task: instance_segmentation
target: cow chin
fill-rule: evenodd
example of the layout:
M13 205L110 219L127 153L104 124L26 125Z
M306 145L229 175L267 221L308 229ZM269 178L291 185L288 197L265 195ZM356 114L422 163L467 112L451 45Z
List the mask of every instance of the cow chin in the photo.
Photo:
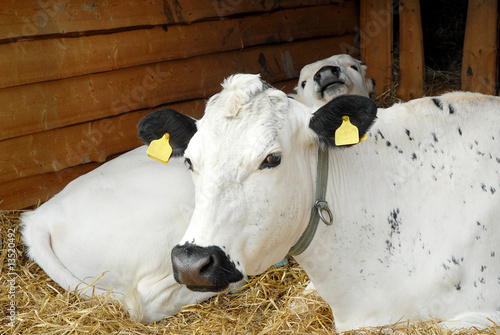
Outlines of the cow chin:
M213 286L196 286L186 285L187 288L192 291L199 292L214 292L216 293L224 291L228 289L229 285L230 284L225 284L227 285Z
M335 83L329 84L329 85L323 88L319 94L323 100L327 101L327 102L341 95L345 95L349 94L349 87L343 82L337 82Z

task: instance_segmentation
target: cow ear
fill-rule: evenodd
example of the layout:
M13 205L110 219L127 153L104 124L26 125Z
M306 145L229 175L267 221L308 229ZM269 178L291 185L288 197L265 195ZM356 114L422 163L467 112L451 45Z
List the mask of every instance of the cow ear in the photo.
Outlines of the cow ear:
M350 95L343 95L332 100L315 112L310 120L309 126L315 133L320 145L333 147L341 145L335 143L342 142L338 137L336 142L335 135L341 133L336 131L343 126L342 131L345 128L351 128L351 125L356 127L359 135L357 140L343 145L358 143L363 136L369 129L375 120L377 112L377 108L374 102L370 99L362 96Z
M168 133L170 136L170 145L173 149L172 156L179 156L183 154L190 140L197 130L196 125L196 119L191 118L172 109L164 108L165 109L160 109L147 115L139 122L138 129L138 136L144 143L148 145L154 140L162 138L164 134Z

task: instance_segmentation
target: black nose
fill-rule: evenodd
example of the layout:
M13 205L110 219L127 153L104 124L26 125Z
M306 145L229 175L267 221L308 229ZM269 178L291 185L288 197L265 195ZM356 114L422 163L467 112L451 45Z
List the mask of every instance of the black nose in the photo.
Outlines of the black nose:
M231 283L240 281L244 275L236 268L234 264L224 252L217 246L202 247L187 243L182 246L178 245L173 248L171 253L174 277L178 283L184 284L190 289L194 291L210 292L218 292L226 289Z
M324 66L318 70L314 76L314 81L316 81L321 87L325 85L333 82L338 81L340 73L340 68L337 66Z

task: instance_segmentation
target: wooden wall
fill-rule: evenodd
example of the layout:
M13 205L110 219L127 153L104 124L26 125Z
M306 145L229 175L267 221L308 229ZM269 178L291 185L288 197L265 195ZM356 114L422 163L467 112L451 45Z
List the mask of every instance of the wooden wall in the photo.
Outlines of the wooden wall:
M138 121L149 112L163 106L168 106L195 117L202 116L205 99L220 90L220 82L227 76L237 72L260 73L264 79L289 92L294 86L300 70L304 65L337 53L349 52L357 56L353 46L359 20L359 12L355 1L319 0L246 1L242 0L117 0L95 1L57 0L5 0L0 3L0 139L0 210L25 208L47 200L74 178L93 169L116 155L141 145L136 136Z

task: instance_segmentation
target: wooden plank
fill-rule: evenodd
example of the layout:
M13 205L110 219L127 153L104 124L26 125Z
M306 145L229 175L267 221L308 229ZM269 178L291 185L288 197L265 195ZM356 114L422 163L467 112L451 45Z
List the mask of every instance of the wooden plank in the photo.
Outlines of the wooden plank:
M0 183L28 176L56 171L88 162L104 162L108 156L128 150L139 144L136 138L136 125L147 112L143 110L136 112L53 130L17 137L0 142ZM151 93L151 107L162 105L162 101L170 101L172 96L177 97L173 101L201 98L205 98L220 90L220 84L224 77L237 72L254 73L261 73L264 79L273 82L297 77L300 70L304 65L338 52L338 42L354 37L347 35L343 37L298 42L247 50L200 57L187 63L179 63L174 67L168 62L159 64L161 70L173 77L165 78L164 87ZM133 80L120 79L133 83L126 88L134 90ZM206 68L213 69L208 75ZM130 108L124 104L124 110ZM119 90L120 94L128 92ZM302 50L309 50L305 54Z
M184 60L165 62L90 75L0 90L0 104L3 108L0 118L0 140L53 129L119 114L133 110L148 108L178 101L200 98L205 98L218 89L221 79L230 74L242 70L240 57L248 53L251 60L250 72L261 72L267 75L268 69L259 67L260 57L271 52L279 61L270 63L284 65L281 70L275 65L270 74L279 74L282 79L295 78L303 66L311 62L340 52L339 44L350 42L355 38L351 34L345 36L298 42L282 45L262 47L262 52L257 49L251 49L197 57ZM281 80L270 75L269 80ZM303 53L310 48L311 52Z
M90 163L66 169L61 171L32 176L0 184L0 210L13 210L22 209L42 203L48 200L53 196L60 191L72 180L94 169L100 165L96 163Z
M166 7L178 9L174 12L182 14L176 16L177 22L184 22L188 23L208 18L219 18L247 13L258 12L265 12L274 11L280 9L319 5L325 4L340 3L345 2L341 0L282 0L278 1L272 0L263 1L259 0L213 0L209 1L203 0L167 0L168 5Z
M161 0L133 1L113 0L85 3L75 0L5 0L0 3L0 40L13 40L25 36L34 36L58 34L72 34L82 32L112 30L128 28L181 23L189 23L210 18L219 18L239 14L255 12L266 12L281 9L344 2L339 0L306 0L260 1L222 0L224 1L208 0Z
M498 49L498 0L469 0L464 45L461 81L462 79L462 90L467 91L471 91L494 95L497 89L498 69L497 57Z
M273 13L249 16L240 19L240 30L243 43L245 47L271 43L275 43L295 40L328 36L341 35L355 32L355 27L358 25L359 15L355 2L348 2L343 4L335 4L331 5L300 8L273 12Z
M399 31L399 84L397 93L398 97L406 101L412 99L424 96L424 78L425 74L424 53L420 0L399 0L399 20L400 24Z
M0 4L0 39L15 39L22 36L33 36L102 30L173 23L164 11L164 1L160 0L129 1L115 0L89 2L84 2L76 0L2 0Z
M382 0L378 1L372 0L360 0L360 44L361 58L368 66L367 76L376 80L375 94L377 95L382 93L391 87L392 81L392 71L393 63L392 58L393 32L393 25L392 0Z
M167 31L161 27L156 27L152 29L143 29L102 35L84 36L77 38L61 38L24 41L0 45L0 66L3 74L0 78L0 88L3 88L90 74L163 61L186 58L204 54L239 49L243 48L237 19L212 22L202 22L187 26L170 26Z

